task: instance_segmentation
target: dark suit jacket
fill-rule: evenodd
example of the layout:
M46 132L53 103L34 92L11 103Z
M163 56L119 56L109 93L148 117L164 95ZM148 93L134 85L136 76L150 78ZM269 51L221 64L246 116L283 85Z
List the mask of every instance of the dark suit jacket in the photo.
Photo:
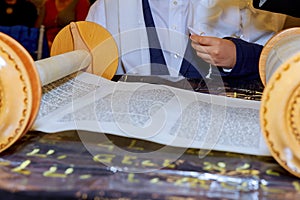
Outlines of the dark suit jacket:
M253 5L255 8L273 12L281 13L293 16L294 17L300 17L300 1L298 0L267 0L260 8L259 5L260 0L253 0Z

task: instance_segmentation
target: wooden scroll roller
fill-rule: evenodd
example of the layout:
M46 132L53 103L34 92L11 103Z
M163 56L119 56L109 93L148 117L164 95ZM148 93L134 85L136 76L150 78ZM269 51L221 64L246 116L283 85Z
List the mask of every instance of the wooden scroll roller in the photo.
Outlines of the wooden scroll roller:
M283 168L298 177L300 177L300 28L290 28L279 33L269 40L263 49L260 60L259 66L261 79L266 86L264 90L261 102L260 116L261 128L265 139L272 155Z
M64 27L55 38L51 51L52 57L34 62L29 53L16 41L7 35L0 33L0 152L5 150L26 133L30 129L34 122L38 113L42 94L42 86L66 76L79 70L86 70L111 80L117 69L118 63L118 51L117 46L113 38L109 32L98 24L91 22L76 22Z

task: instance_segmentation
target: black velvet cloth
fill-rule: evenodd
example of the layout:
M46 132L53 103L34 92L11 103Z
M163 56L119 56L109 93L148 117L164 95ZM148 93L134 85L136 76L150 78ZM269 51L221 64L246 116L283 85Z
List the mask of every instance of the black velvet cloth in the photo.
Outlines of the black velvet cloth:
M253 0L253 6L258 9L274 12L290 15L294 17L300 17L300 1L298 0L267 0L261 7L259 6L260 0Z

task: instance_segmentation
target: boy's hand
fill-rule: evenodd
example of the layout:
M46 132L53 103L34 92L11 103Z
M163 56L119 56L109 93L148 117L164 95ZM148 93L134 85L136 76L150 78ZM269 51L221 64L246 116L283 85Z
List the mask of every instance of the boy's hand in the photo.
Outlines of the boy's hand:
M226 68L232 68L235 66L236 60L236 49L235 45L232 41L215 37L205 36L195 35L191 35L190 38L192 41L191 45L196 51L197 55L203 59L205 61L215 66Z

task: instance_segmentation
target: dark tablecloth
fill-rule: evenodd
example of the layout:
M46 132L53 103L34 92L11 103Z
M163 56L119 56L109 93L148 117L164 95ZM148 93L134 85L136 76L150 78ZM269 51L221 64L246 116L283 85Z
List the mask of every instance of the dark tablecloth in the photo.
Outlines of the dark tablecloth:
M104 135L112 142L104 144L97 140L100 133L85 132L90 139L83 142L75 131L48 134L37 132L29 132L7 151L1 153L0 166L0 193L1 199L118 199L214 199L300 199L300 180L289 174L275 162L272 157L263 157L212 151L206 156L199 157L199 150L193 149L186 149L178 159L174 160L173 156L182 150L178 148L172 148L156 157L147 157L148 153L162 148L162 146L154 143L108 135ZM139 156L132 156L125 152L137 152ZM124 151L117 151L118 147Z

